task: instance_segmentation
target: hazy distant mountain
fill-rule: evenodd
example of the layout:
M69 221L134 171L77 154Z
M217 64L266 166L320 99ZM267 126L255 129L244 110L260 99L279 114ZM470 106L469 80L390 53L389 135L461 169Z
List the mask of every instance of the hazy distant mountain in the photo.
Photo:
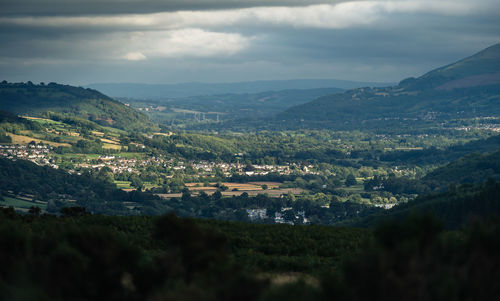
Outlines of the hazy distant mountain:
M90 120L102 125L126 129L143 127L149 121L147 116L130 108L115 100L94 90L53 83L36 85L30 82L26 83L10 83L3 81L0 85L0 109L17 114L38 115L47 112L52 112L72 117L76 117Z
M144 112L149 116L151 120L163 124L170 124L174 121L180 124L195 125L201 121L204 124L197 124L204 127L207 122L219 120L224 121L240 119L253 119L265 117L270 117L285 110L290 107L308 102L322 96L342 92L342 89L334 88L320 88L318 89L305 89L259 92L261 93L229 94L198 96L168 99L146 100L120 99L124 102L135 108Z
M278 115L277 120L282 124L286 124L291 127L296 126L343 128L388 126L399 127L435 120L445 120L469 118L479 116L500 116L500 44L497 44L461 61L434 70L418 78L409 78L402 81L397 86L378 88L361 88L350 90L344 93L321 97L311 102L293 107Z
M350 89L354 88L367 86L374 87L388 86L392 84L390 83L360 82L330 79L298 79L294 80L277 80L259 81L228 83L190 83L168 84L148 84L126 83L101 83L88 85L88 87L98 90L113 97L123 97L144 99L159 98L172 98L233 93L241 94L246 93L256 93L268 91L276 91L292 89L307 89L330 88Z

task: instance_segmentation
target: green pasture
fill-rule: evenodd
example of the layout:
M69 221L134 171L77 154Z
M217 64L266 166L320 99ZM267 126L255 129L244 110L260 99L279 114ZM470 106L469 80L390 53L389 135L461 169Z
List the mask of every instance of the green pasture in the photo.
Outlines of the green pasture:
M27 201L15 198L9 197L4 196L3 199L6 201L2 202L0 200L0 205L4 205L8 207L13 206L11 207L20 208L29 208L33 206L35 206L39 207L44 210L46 210L47 205L45 204L41 204Z

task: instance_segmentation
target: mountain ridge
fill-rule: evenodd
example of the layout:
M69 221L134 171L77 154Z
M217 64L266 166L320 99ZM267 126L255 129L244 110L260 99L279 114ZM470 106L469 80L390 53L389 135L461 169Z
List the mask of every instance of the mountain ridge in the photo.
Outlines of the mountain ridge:
M499 80L494 83L500 83L500 43L498 43L482 50L470 56L455 62L432 70L428 72L416 79L419 83L416 88L423 86L422 82L433 88L438 89L447 82L474 77L481 75L492 74L496 74ZM413 88L411 84L408 88Z
M292 107L276 116L275 120L284 123L288 123L291 127L304 126L342 129L387 127L388 126L410 127L416 124L424 124L434 120L449 120L500 115L500 44L496 44L460 61L435 69L418 78L408 78L401 81L397 86L374 88L367 87L349 90L343 93L321 97L308 103Z

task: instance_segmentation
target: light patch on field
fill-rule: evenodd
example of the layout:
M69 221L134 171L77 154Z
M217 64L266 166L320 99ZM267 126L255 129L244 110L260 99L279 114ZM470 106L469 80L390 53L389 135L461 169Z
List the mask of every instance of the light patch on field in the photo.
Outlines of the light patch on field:
M124 188L129 189L133 187L130 186L131 182L129 181L116 181L115 179L114 183L116 184L117 188L122 189Z
M396 147L395 150L413 151L414 150L423 150L423 147Z
M12 144L28 144L33 141L37 142L35 143L41 143L51 145L56 147L61 146L71 147L71 145L67 143L61 143L43 140L38 139L26 136L11 134L13 133L7 133L12 139Z
M62 124L62 122L58 121L51 120L51 119L35 117L25 116L19 116L22 118L30 120L38 121L42 121L47 123L56 124Z
M283 183L277 182L270 182L261 181L257 182L248 182L248 184L257 185L259 186L266 185L268 186L268 189L272 189L279 188L279 186Z
M47 205L23 200L16 198L8 197L4 196L5 203L0 201L0 205L6 207L13 206L11 207L20 208L29 208L33 206L39 207L44 210L46 210Z
M91 133L96 136L101 137L105 136L104 135L104 133L102 132L96 131L92 131Z
M261 279L269 280L273 286L274 285L280 286L298 282L299 281L303 281L309 285L317 288L320 284L317 278L310 275L305 274L296 272L289 272L285 273L262 273L256 276Z
M102 138L100 138L101 141L105 143L112 144L120 145L119 144L119 142L113 140Z
M228 187L228 191L235 189L243 191L263 190L262 186L267 184L268 190L277 189L281 183L277 182L258 182L238 183L224 182L220 184ZM208 184L211 186L205 187L202 186L205 184L197 182L199 183L187 183L184 185L190 189L190 190L195 191L199 191L203 190L210 191L218 189L215 187L216 183L214 182Z
M215 187L206 187L200 186L202 187L198 187L194 186L196 187L189 187L189 190L192 191L214 191L218 189Z
M172 108L172 112L173 111L177 113L197 114L217 114L224 115L227 113L221 112L205 112L190 110L182 109Z
M173 135L173 132L166 133L162 133L158 132L153 134L153 135L157 135L169 137L169 136Z
M306 190L299 188L283 188L284 189L261 190L263 189L257 190L251 190L225 191L221 192L223 196L239 196L245 192L250 196L255 196L259 194L266 194L270 197L279 197L284 194L288 194L299 195ZM171 193L167 194L155 194L161 197L167 199L174 197L180 197L183 195L180 193ZM198 192L205 191L208 195L212 195L217 190L198 190L193 192L194 195L198 194Z
M121 150L121 145L112 144L106 143L104 143L102 147L102 148L106 149L110 149Z

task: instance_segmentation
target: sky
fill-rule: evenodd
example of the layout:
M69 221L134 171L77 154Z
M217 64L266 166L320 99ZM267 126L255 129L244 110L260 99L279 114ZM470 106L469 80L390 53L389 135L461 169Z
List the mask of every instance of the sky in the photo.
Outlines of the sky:
M78 85L97 83L123 83L233 82L258 80L323 78L379 82L397 82L406 77L419 76L430 70L453 62L500 42L500 0L403 0L399 1L285 0L106 0L0 0L0 80L15 82L55 82Z

